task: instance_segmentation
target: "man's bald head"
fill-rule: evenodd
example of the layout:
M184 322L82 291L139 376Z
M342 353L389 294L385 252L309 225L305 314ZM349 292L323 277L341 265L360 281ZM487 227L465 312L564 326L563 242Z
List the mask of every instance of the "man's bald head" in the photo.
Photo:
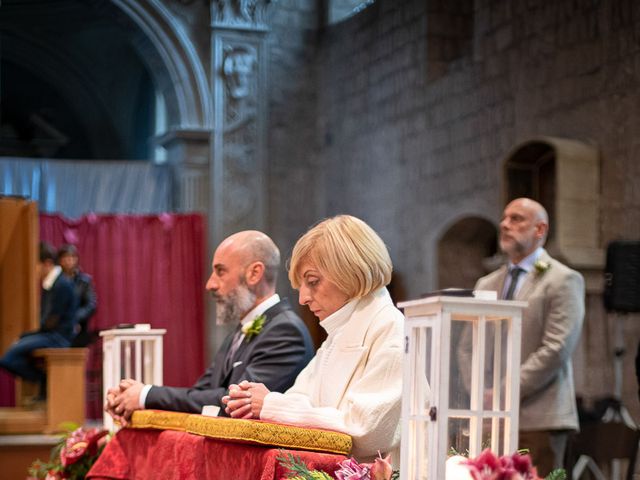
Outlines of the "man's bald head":
M540 203L532 199L524 197L522 197L514 200L509 203L506 208L508 208L511 206L518 206L530 212L537 221L541 221L548 225L549 220L547 211Z
M267 284L274 286L276 281L280 263L280 253L278 248L269 236L257 230L246 230L231 235L221 242L218 250L224 249L236 257L244 268L254 262L261 262L264 266L264 279Z
M549 227L548 215L544 207L536 201L529 198L519 198L510 202L505 208L500 225L500 247L508 256L511 262L518 263L545 243Z
M212 273L207 282L206 287L216 301L217 322L222 324L240 321L244 315L275 293L275 286L280 260L280 253L273 241L264 233L257 231L242 231L227 237L218 247L214 253L212 265Z

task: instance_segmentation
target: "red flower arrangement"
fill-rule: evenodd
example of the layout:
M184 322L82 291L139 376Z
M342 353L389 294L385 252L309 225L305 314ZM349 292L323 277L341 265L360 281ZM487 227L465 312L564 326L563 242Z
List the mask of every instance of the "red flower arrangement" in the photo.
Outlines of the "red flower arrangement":
M451 457L447 460L446 473L447 480L543 480L538 474L536 469L532 464L530 455L519 452L509 455L498 457L489 449L485 449L480 455L472 459L457 455ZM562 470L555 470L545 480L566 480L566 472Z
M27 480L58 480L62 479L79 480L84 479L86 475L106 444L108 431L103 429L79 427L69 432L52 450L49 463L36 460L29 470L29 476Z

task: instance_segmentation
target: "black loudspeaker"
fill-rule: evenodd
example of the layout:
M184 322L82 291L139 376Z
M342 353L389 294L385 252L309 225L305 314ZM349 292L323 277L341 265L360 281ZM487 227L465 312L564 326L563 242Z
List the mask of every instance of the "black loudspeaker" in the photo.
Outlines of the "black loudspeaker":
M610 243L607 249L605 275L604 303L607 310L622 312L640 312L640 241L615 241Z

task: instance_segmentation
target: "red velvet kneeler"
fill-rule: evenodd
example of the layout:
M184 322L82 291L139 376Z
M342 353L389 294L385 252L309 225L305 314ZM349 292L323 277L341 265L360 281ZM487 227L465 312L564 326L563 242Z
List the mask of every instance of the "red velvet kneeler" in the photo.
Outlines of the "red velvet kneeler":
M276 459L282 452L292 453L300 458L312 469L318 469L332 475L338 467L338 463L345 459L345 455L338 455L304 451L276 449L272 447L237 443L209 438L181 431L140 429L126 429L120 431L113 437L87 476L88 479L147 479L151 478L174 479L267 480L286 480L286 470L280 466Z

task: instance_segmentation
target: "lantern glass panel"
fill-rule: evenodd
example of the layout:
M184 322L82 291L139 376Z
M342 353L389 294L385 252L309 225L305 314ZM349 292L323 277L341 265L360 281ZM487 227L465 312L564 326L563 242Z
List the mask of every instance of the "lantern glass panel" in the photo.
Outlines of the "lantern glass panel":
M470 446L469 445L470 420L467 418L456 418L452 417L448 419L448 443L447 450L448 454L456 454L468 455Z
M415 459L415 461L409 465L408 478L414 478L418 479L427 478L428 466L426 453L429 445L428 430L426 423L422 420L416 419L418 420L410 420L409 423L410 437L412 441L409 447L411 458Z
M505 448L504 442L505 438L505 428L506 422L505 418L484 418L482 424L482 450L489 448L494 452L502 452Z
M427 416L432 405L431 390L432 379L433 335L433 328L429 326L421 328L416 328L412 329L412 339L416 355L411 359L414 364L413 370L415 373L411 380L412 386L411 414Z
M486 332L485 373L483 408L485 410L498 411L505 411L506 386L507 346L507 341L508 321L505 319L496 319L495 321L487 322Z
M431 393L432 377L433 335L433 328L423 328L424 338L424 347L425 349L423 358L424 360L424 377L425 381L424 388L425 389L424 396L423 409L422 414L427 416L432 403Z
M452 318L451 325L451 345L450 352L452 352L450 359L449 372L449 404L451 409L470 409L470 400L469 389L471 373L470 362L467 361L454 354L461 348L461 342L465 342L465 335L471 335L471 322L459 320Z

